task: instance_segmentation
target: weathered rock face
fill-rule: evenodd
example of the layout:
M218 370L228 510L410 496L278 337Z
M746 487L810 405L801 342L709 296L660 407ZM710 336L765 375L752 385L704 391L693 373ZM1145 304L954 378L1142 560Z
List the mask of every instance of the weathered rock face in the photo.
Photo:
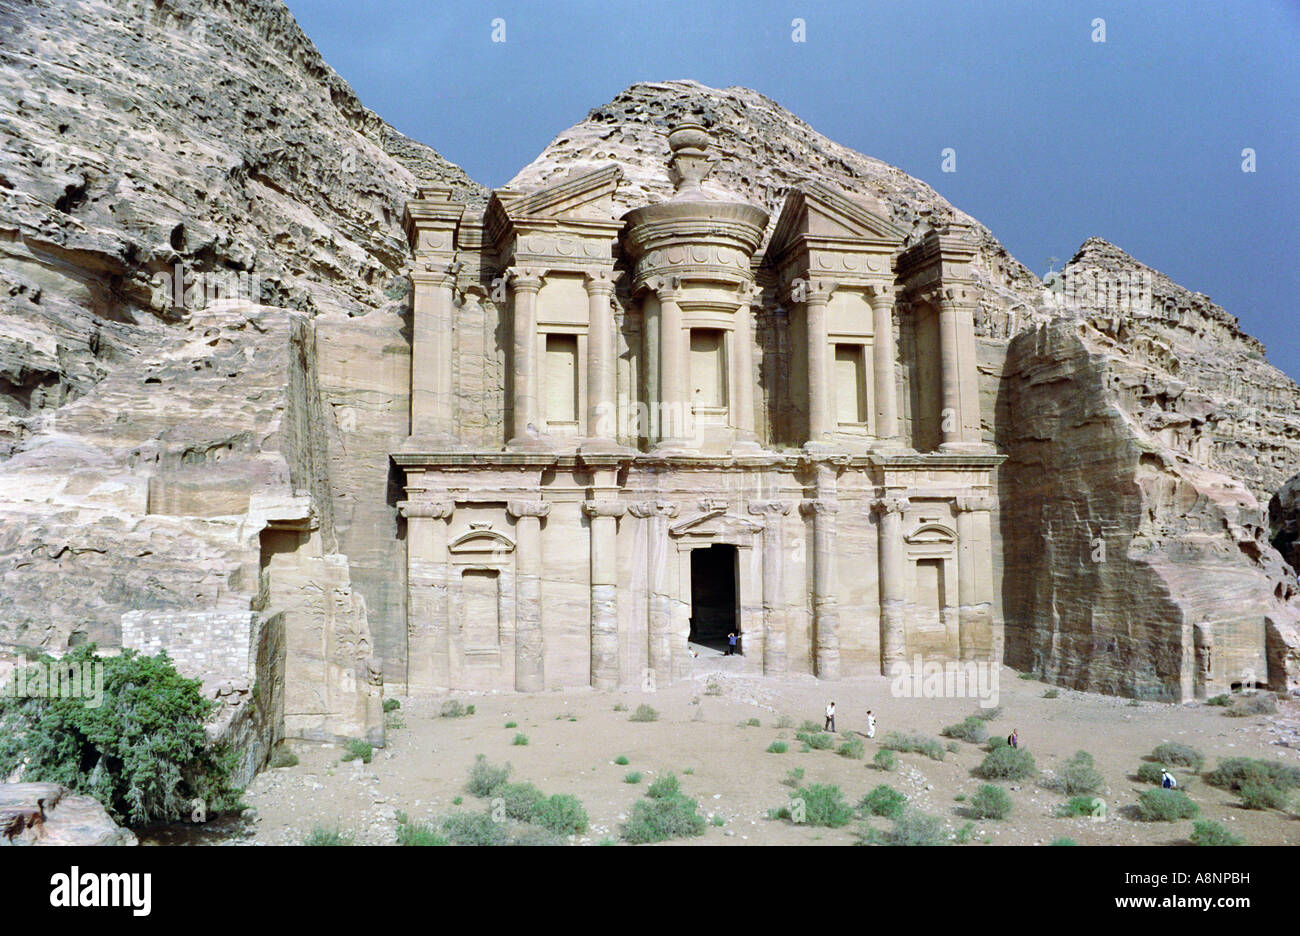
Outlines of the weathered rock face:
M117 642L125 612L282 615L286 647L285 724L309 736L375 735L378 680L406 678L406 591L400 481L389 459L410 433L409 259L400 213L419 185L446 185L465 204L483 204L485 190L430 149L403 137L362 106L276 0L0 3L0 135L0 627L0 642L60 649L81 639ZM708 184L775 211L788 187L813 178L865 200L915 238L936 222L968 221L975 231L983 436L1011 457L1001 471L1001 597L1009 628L1008 658L1074 685L1167 698L1186 696L1189 661L1211 661L1193 695L1247 658L1291 686L1298 671L1291 577L1266 539L1260 505L1300 468L1300 390L1263 360L1261 348L1205 297L1189 294L1102 241L1088 241L1070 268L1153 275L1153 306L1178 315L1119 312L1076 295L1062 304L984 228L902 171L833 143L757 92L670 82L635 85L561 135L510 184L521 191L615 161L624 172L613 201L626 208L669 197L664 129L687 116L708 123L721 156ZM461 299L458 340L482 343L482 372L454 374L458 394L482 397L484 414L497 412L506 358L495 305L473 293ZM1262 626L1267 662L1246 649ZM1096 537L1106 544L1106 563L1090 562ZM500 425L475 425L485 439L500 437ZM211 303L214 287L237 301Z
M16 845L132 846L138 844L133 832L116 825L99 802L90 796L71 795L63 785L47 783L0 783L0 846Z

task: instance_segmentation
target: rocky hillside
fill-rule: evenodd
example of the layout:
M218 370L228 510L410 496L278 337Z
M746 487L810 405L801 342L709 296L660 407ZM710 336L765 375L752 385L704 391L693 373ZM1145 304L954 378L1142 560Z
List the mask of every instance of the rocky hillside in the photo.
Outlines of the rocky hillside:
M0 382L0 641L61 648L78 637L113 642L125 610L255 608L277 591L266 570L289 566L287 607L321 585L302 569L331 568L328 604L351 609L353 642L374 649L387 679L404 680L405 606L400 525L388 456L406 438L410 363L406 243L400 227L402 207L420 184L448 185L465 203L482 203L485 190L426 146L404 138L366 108L326 64L279 0L0 0ZM709 183L776 210L788 187L813 177L867 200L907 231L956 217L977 231L984 433L1010 456L1003 473L1004 588L1011 661L1081 688L1170 697L1168 655L1188 624L1232 617L1234 605L1272 620L1280 660L1295 648L1289 572L1267 542L1261 504L1299 470L1300 394L1227 313L1099 240L1089 240L1067 267L1066 276L1150 274L1153 310L1116 309L1071 292L1063 299L1007 253L991 232L902 171L836 144L760 93L680 81L634 85L560 135L509 184L524 191L585 168L617 161L625 173L616 199L628 208L669 195L664 129L685 116L711 125L719 160ZM302 530L302 561L267 560L258 531L270 521ZM1081 562L1077 550L1101 534L1120 561L1104 573ZM1111 633L1125 635L1124 654L1107 663Z

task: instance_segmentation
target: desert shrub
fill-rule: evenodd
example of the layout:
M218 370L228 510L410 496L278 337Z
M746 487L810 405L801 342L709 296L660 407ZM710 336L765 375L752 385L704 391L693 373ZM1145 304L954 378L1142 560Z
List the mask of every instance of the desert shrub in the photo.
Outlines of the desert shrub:
M943 736L975 743L979 743L987 739L988 734L983 720L975 716L969 716L960 723L947 726L940 732Z
M888 834L890 845L900 846L928 847L948 844L948 837L941 819L913 809L907 809L894 820L892 828Z
M659 778L650 784L646 792L646 796L655 799L663 799L680 794L680 783L677 777L670 773Z
M804 720L799 727L799 731L809 733L820 732L824 730L823 723L813 720Z
M65 663L79 675L91 671L94 685L82 685L83 694L50 693L49 697L0 694L0 781L17 772L24 782L60 783L76 793L93 796L120 822L140 824L152 821L174 821L190 814L194 800L202 800L210 814L240 807L240 793L231 779L237 756L228 745L211 746L204 725L216 706L202 694L200 681L181 677L165 652L149 657L129 649L114 657L96 658L94 645L82 645L58 660L38 655L43 677Z
M507 729L512 729L517 728L517 722L513 721L507 721L504 726Z
M989 708L979 708L972 717L984 722L995 720L1002 715L1002 709L999 705Z
M442 703L440 710L440 717L454 718L472 715L474 710L473 706L465 707L459 700L451 699Z
M303 845L316 847L345 846L350 846L354 844L354 839L352 835L337 828L329 829L317 826L304 838Z
M998 748L1010 746L1006 738L1001 736L990 736L987 741L987 749L991 751Z
M1285 789L1273 784L1248 781L1241 784L1237 792L1244 808L1254 810L1262 810L1273 809L1284 810L1287 806L1289 797Z
M873 765L880 770L887 772L893 771L896 765L896 758L894 752L890 750L881 748L877 751L873 758Z
M446 846L450 844L450 839L440 833L433 827L427 824L410 822L404 814L399 814L396 831L397 845L402 846L424 847L441 846Z
M788 751L788 744L783 741L772 741L766 749L766 753L783 754Z
M633 844L642 844L704 834L707 822L698 812L698 803L682 793L675 775L669 774L651 784L645 797L637 801L628 822L621 829L622 839Z
M793 727L793 719L788 715L784 714L780 714L777 719L775 726L778 729L788 729Z
M1041 698L1050 699L1055 699L1059 697L1059 691L1055 688L1046 690L1043 694Z
M1188 745L1174 742L1166 742L1156 747L1152 753L1152 757L1159 766L1170 765L1185 766L1191 768L1193 772L1199 772L1204 764L1204 755L1198 750Z
M748 727L761 727L761 722L757 717L748 719L744 724Z
M973 838L976 832L976 825L972 822L966 822L963 826L957 833L954 840L956 844L963 845L968 844Z
M619 755L613 760L614 764L621 766L627 766L630 762L629 758L624 755Z
M1162 767L1159 763L1143 762L1136 771L1137 778L1140 782L1158 785L1162 783Z
M386 730L395 730L404 729L406 725L404 718L395 710L384 715L384 725Z
M861 760L865 757L865 744L860 738L854 737L849 737L843 741L838 750L838 754L845 757Z
M862 798L859 804L859 809L870 815L882 816L888 818L897 818L905 810L908 799L905 794L884 784L877 786Z
M1022 672L1018 674L1018 679L1028 681L1036 679L1035 673L1027 672Z
M1142 821L1173 821L1194 818L1199 814L1199 807L1181 791L1158 788L1144 791L1139 795L1138 810Z
M529 738L524 733L516 733L512 741L512 746L527 746L529 743Z
M1008 792L1001 787L991 784L982 784L971 798L970 806L976 818L985 819L1004 819L1010 814L1012 807L1012 802Z
M366 764L371 763L373 758L373 747L368 743L359 739L354 739L348 742L345 752L341 758L342 761L347 762L359 760Z
M401 708L400 700L393 698L383 700L382 707L384 713L388 713L396 711Z
M853 819L854 813L838 786L815 784L793 790L790 795L791 801L789 805L778 810L777 814L780 818L812 826L837 828L846 825Z
M798 788L802 783L805 776L805 770L802 766L789 770L785 778L781 781L783 784L792 788Z
M1219 764L1211 771L1205 774L1205 780L1212 785L1237 792L1243 784L1249 783L1275 785L1287 791L1300 786L1300 767L1289 766L1275 761L1242 757L1220 759Z
M1097 797L1089 795L1073 796L1064 804L1057 808L1057 815L1066 818L1091 817L1098 814L1101 802Z
M629 717L629 721L636 722L655 722L658 718L658 712L653 708L647 704L640 704L633 714Z
M975 771L977 775L985 779L1022 780L1034 775L1037 771L1033 756L1029 751L1023 748L1013 748L1005 744L993 747Z
M621 702L617 702L613 707L613 712L623 712L627 711L627 705Z
M554 794L541 803L534 816L534 822L551 832L560 835L584 834L588 829L589 819L584 807L578 798L570 794Z
M723 694L722 686L714 682L709 682L706 686L704 693L704 695L713 697L720 696Z
M1277 710L1277 703L1276 696L1271 692L1258 691L1237 696L1232 701L1225 714L1231 717L1245 717L1262 714L1275 714Z
M1225 827L1217 822L1205 820L1193 821L1193 830L1190 840L1194 846L1240 846L1245 844L1245 840L1233 834Z
M1057 773L1053 786L1061 792L1070 796L1097 792L1103 785L1104 780L1101 774L1095 768L1092 756L1086 751L1078 751L1065 762Z
M493 766L486 759L485 755L479 754L470 769L469 780L467 784L467 791L478 797L489 797L508 780L512 767L508 764L501 766Z
M505 813L508 817L523 822L533 822L546 799L545 794L531 783L502 783L493 792L493 799L502 799Z
M801 741L809 747L815 750L826 750L832 748L834 743L833 736L826 732L822 731L814 732L800 732L796 734L796 739Z
M1050 846L1077 846L1077 842L1071 838L1065 837L1059 837L1054 839L1050 842Z
M1230 696L1226 694L1221 694L1207 699L1205 704L1210 706L1227 707L1231 705L1232 700Z
M273 769L277 769L286 768L298 765L300 761L299 757L286 746L281 745L274 750L270 758L269 767Z
M636 784L640 783L642 779L642 773L635 771L625 775L624 782L630 784Z
M725 824L725 818L718 814L713 814L708 821L715 827L723 827Z
M509 838L509 831L505 823L495 821L490 813L461 813L449 814L442 818L441 831L452 843L462 846L497 846L505 844Z
M933 760L940 761L944 760L945 752L942 743L936 739L918 734L905 734L898 732L889 732L882 742L882 747L903 753L921 753Z

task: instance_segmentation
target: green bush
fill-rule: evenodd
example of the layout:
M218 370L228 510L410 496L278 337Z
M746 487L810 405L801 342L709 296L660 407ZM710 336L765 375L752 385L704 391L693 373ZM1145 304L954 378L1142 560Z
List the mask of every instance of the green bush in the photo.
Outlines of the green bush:
M1001 787L991 784L982 784L971 799L970 806L976 818L983 819L1005 819L1010 814L1012 807L1012 801L1007 791Z
M783 754L788 751L788 744L783 741L772 741L766 749L766 753Z
M500 798L503 802L505 814L512 819L523 822L533 822L546 799L545 794L531 783L503 783L493 791L493 799Z
M507 721L504 726L507 729L512 729L517 728L517 722L513 721Z
M980 743L987 739L988 733L983 719L976 716L968 716L963 722L945 727L941 732L943 736L975 743Z
M423 847L446 846L450 844L450 839L440 833L430 825L419 823L411 823L404 814L399 814L396 832L397 844L401 846Z
M1052 840L1050 844L1052 846L1077 846L1077 842L1071 838L1065 837L1059 837Z
M801 741L809 747L815 750L826 750L832 748L834 743L833 736L826 732L822 731L814 732L800 732L796 734L796 739Z
M887 772L894 771L896 764L896 758L894 752L890 750L881 748L877 751L873 758L873 765L880 770Z
M1152 753L1152 757L1159 766L1187 766L1194 772L1199 773L1204 764L1204 756L1199 750L1184 744L1173 742L1166 742L1156 747Z
M761 727L761 722L758 718L754 717L747 720L744 724L748 727Z
M790 805L779 809L777 815L781 818L812 826L836 828L846 825L853 819L854 813L838 786L815 784L792 791Z
M581 835L587 831L589 826L588 815L578 798L570 794L554 794L544 801L535 814L534 821L547 830L558 835Z
M658 718L658 714L656 710L647 704L641 704L629 718L629 721L636 722L655 722Z
M512 741L512 746L527 746L529 743L529 739L524 733L516 733Z
M933 760L944 761L945 753L942 743L936 739L918 734L905 734L898 732L889 732L882 742L882 747L903 753L921 753Z
M1138 809L1140 817L1143 821L1174 821L1194 818L1199 815L1199 807L1181 791L1159 788L1143 791L1139 796Z
M440 711L440 717L456 718L474 714L474 706L465 707L459 700L454 699L450 699L441 704Z
M1002 715L1002 710L1000 706L996 706L989 708L979 708L972 717L985 722L995 720Z
M1143 762L1137 770L1136 774L1137 778L1140 782L1158 785L1162 784L1162 767L1159 763Z
M976 775L982 778L992 780L1023 780L1036 774L1037 770L1032 754L1024 748L1012 748L1004 743L999 746L995 746L976 769Z
M286 746L282 745L273 750L268 766L272 769L279 769L286 768L298 765L300 761L299 757Z
M682 794L676 776L669 774L651 784L645 797L635 803L630 819L621 829L622 839L633 844L642 844L700 835L705 831L707 820L697 812L698 806L696 801Z
M359 739L353 739L348 742L345 752L340 759L345 762L360 760L366 764L371 763L373 758L373 747L368 743Z
M1300 767L1295 767L1272 761L1242 757L1220 759L1216 768L1205 775L1206 782L1221 788L1237 791L1245 784L1272 785L1289 790L1300 786Z
M642 778L642 773L634 771L625 775L624 782L630 784L637 784L641 782Z
M352 835L337 828L327 829L317 826L311 832L303 841L304 846L322 847L335 846L350 846L355 843Z
M401 708L400 700L393 698L388 698L383 701L382 706L383 711L385 714L396 711Z
M618 755L614 760L614 764L621 766L625 766L629 764L630 760L624 755Z
M1210 706L1227 707L1231 705L1231 697L1227 694L1220 694L1206 700L1206 704Z
M495 821L490 813L454 813L442 818L441 831L452 843L462 846L496 846L503 845L509 840L509 831L505 823Z
M802 767L792 768L788 773L786 777L781 780L783 784L792 788L798 788L802 783L805 776L805 769Z
M875 815L893 819L901 815L905 809L909 798L903 793L892 788L887 785L882 784L877 786L862 798L859 804L859 809L870 815Z
M1276 697L1272 692L1257 691L1235 697L1225 714L1232 717L1245 717L1262 714L1274 714L1278 711Z
M1097 797L1089 795L1082 795L1073 797L1057 809L1057 815L1066 818L1091 817L1098 814L1100 801Z
M1069 796L1073 795L1095 793L1105 784L1102 775L1095 768L1092 756L1086 751L1078 751L1065 762L1058 772L1055 781L1055 788Z
M799 731L809 733L820 732L824 730L824 724L814 720L804 720L799 727Z
M231 778L237 756L227 745L211 746L204 725L216 706L202 694L200 681L182 678L165 653L150 657L129 649L114 657L96 658L94 645L82 645L58 660L43 655L33 662L52 668L62 663L77 666L76 673L95 672L96 698L85 685L82 697L0 696L0 781L17 772L24 782L60 783L76 793L94 796L117 821L135 825L153 821L174 821L190 814L195 800L202 800L209 814L241 808L240 795ZM98 697L98 674L102 665L102 697Z
M926 814L913 809L907 809L894 820L893 827L888 835L889 844L896 846L927 847L947 845L949 841L947 833L941 820L937 817Z
M860 738L854 737L849 737L843 741L838 750L838 754L845 757L861 760L865 757L865 744Z
M1196 846L1240 846L1245 844L1245 840L1233 834L1225 827L1217 822L1205 820L1193 821L1192 844Z
M510 765L494 766L489 763L483 754L479 754L470 769L469 780L467 784L467 791L478 797L487 797L496 792L499 787L506 783L512 769Z
M1244 808L1252 810L1261 810L1274 809L1283 810L1287 808L1289 798L1285 789L1273 784L1248 781L1241 785L1237 792Z
M1055 688L1046 690L1043 694L1041 698L1050 699L1055 699L1059 697L1059 691Z

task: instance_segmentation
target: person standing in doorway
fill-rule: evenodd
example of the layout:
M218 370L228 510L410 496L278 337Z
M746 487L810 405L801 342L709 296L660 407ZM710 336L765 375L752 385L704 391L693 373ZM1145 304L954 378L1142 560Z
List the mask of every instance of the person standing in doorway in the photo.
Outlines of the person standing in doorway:
M869 739L874 738L876 719L872 711L868 710L866 714L867 720L867 726L866 737Z
M737 634L733 631L728 634L728 648L725 655L734 655L736 651L737 641Z
M835 732L835 704L832 700L827 706L825 712L825 730Z

